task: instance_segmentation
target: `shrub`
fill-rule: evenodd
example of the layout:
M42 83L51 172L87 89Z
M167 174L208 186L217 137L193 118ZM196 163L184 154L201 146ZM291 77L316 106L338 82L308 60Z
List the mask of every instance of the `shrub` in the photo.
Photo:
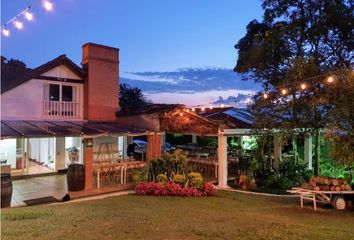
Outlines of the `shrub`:
M192 172L188 174L188 178L189 184L191 187L200 188L203 182L203 179L200 173L196 172Z
M140 171L138 170L134 172L132 176L132 179L135 184L137 184L141 182L144 182L148 180L144 171Z
M214 193L214 187L211 183L206 183L202 186L201 190L193 187L189 188L184 188L179 184L171 182L167 183L163 185L159 183L151 182L141 182L136 186L135 190L138 195L143 195L166 196L172 196L189 197L193 197L212 196Z
M173 181L176 183L183 185L185 182L185 176L180 174L175 174L173 178Z
M163 184L165 184L166 183L168 179L166 175L164 174L159 174L156 178L157 182Z

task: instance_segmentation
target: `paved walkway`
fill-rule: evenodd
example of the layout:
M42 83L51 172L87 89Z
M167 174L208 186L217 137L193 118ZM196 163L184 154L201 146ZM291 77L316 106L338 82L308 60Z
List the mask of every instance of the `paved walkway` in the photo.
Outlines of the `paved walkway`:
M13 192L11 205L12 207L25 206L24 200L27 200L51 196L61 201L64 195L68 193L67 189L66 176L64 173L59 175L55 175L29 178L17 180L13 180ZM72 199L76 199L95 196L104 194L113 193L126 190L133 189L133 184L114 184L116 185L105 186L99 189L95 188L90 189L76 192L68 192Z

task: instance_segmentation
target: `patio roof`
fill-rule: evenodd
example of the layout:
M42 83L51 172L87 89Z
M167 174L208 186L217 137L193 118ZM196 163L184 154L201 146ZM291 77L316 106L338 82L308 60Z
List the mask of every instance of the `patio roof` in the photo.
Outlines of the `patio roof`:
M77 121L25 121L1 120L1 139L28 137L34 138L39 137L73 136L90 137L95 137L107 135L128 135L132 136L137 135L146 135L152 132L148 129L140 129L124 126L116 122L99 122Z

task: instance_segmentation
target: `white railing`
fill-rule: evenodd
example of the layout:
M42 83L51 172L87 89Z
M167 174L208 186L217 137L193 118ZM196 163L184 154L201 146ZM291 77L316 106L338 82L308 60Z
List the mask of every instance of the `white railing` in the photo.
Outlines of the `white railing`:
M79 103L77 102L54 101L43 101L43 112L44 116L55 117L78 118L79 116Z

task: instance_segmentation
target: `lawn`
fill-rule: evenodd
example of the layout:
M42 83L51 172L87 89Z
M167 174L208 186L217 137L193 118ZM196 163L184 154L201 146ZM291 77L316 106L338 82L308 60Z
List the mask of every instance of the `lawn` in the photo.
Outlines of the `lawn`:
M24 239L28 240L35 239L133 239L322 239L354 239L354 211L339 212L335 210L321 208L315 213L309 206L304 209L299 208L297 199L289 199L274 197L265 197L232 192L218 191L216 197L206 198L185 198L140 196L132 195L108 198L101 200L60 205L46 205L2 210L2 239Z

